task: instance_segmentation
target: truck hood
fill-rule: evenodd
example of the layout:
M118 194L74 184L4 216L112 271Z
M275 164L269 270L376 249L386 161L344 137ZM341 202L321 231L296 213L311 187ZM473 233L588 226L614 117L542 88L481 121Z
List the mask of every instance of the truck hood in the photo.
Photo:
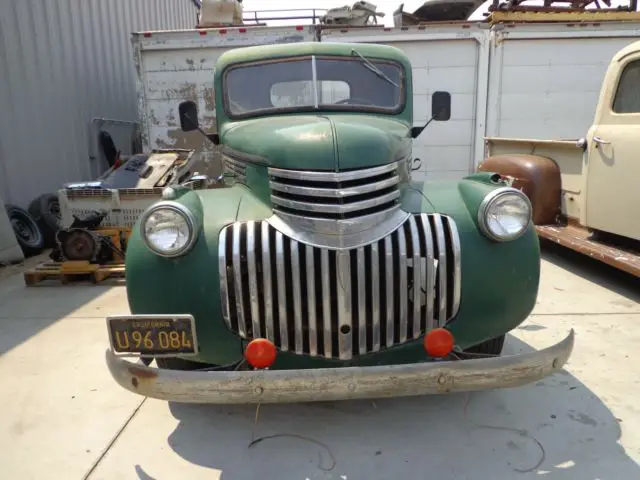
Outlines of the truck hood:
M287 169L330 170L342 170L380 165L404 158L411 153L410 127L406 124L392 119L367 115L333 115L329 116L311 115L297 116L261 118L229 124L220 131L221 144L233 150L236 155L245 154L270 166Z

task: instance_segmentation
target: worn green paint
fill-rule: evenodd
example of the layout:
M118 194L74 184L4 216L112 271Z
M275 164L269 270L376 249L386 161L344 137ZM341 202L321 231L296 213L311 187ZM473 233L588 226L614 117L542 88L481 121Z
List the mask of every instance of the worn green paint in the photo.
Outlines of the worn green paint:
M129 241L126 260L128 297L132 313L190 313L194 315L201 352L196 360L217 364L228 364L240 359L244 343L224 325L221 311L218 262L218 236L221 228L235 221L262 220L272 216L266 165L288 168L328 170L375 165L410 157L409 129L412 114L408 105L409 118L406 110L395 116L355 114L283 115L231 123L220 117L220 137L223 145L235 153L249 154L257 162L246 169L246 185L237 184L227 188L181 192L177 200L192 210L202 225L198 240L191 252L179 259L167 259L156 256L143 244L137 224ZM495 183L490 174L474 174L460 181L413 183L404 175L401 201L403 210L413 213L441 213L454 218L460 235L462 258L462 297L458 315L448 327L454 335L458 346L463 349L510 331L524 321L535 305L540 271L540 251L534 227L514 242L496 243L483 236L477 228L477 210L484 195L503 184ZM357 357L349 361L330 360L281 352L274 367L282 369L417 362L426 360L421 339L376 353ZM216 83L226 67L238 62L292 55L325 54L348 55L353 45L325 44L304 44L253 47L229 52L220 57L216 70ZM408 60L398 49L378 45L356 45L364 56L396 59L410 72ZM410 81L406 91L411 94Z

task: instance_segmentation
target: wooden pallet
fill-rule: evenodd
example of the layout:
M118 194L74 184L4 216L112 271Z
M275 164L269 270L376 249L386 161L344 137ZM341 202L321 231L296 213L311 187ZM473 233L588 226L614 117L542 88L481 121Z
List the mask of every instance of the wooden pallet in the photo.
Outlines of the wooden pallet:
M125 277L125 264L119 263L104 265L91 264L85 261L68 261L66 262L46 262L24 273L24 278L26 286L32 286L41 282L47 279L57 279L64 285L71 283L72 281L87 280L93 284L98 284L109 278L117 278L121 279Z

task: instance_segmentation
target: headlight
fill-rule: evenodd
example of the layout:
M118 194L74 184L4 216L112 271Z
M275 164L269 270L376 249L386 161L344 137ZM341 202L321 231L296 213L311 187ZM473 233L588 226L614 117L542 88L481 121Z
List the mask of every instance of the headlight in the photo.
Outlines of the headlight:
M174 257L183 254L191 248L196 238L196 223L192 213L184 205L174 202L162 202L153 206L143 214L141 221L141 231L143 239L149 248L157 254L166 257Z
M495 241L506 241L515 240L523 234L531 221L532 213L531 203L524 193L516 189L509 187L497 189L491 192L485 197L480 206L478 212L478 221L480 228L485 235Z

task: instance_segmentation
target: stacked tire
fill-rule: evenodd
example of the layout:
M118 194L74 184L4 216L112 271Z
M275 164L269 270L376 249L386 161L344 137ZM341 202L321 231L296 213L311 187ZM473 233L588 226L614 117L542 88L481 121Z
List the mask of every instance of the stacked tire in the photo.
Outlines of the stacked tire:
M12 204L5 204L6 211L13 228L17 241L26 257L38 254L45 248L51 248L55 246L55 235L59 228L60 222L60 213L59 202L57 196L53 194L42 194L31 202L27 210Z

